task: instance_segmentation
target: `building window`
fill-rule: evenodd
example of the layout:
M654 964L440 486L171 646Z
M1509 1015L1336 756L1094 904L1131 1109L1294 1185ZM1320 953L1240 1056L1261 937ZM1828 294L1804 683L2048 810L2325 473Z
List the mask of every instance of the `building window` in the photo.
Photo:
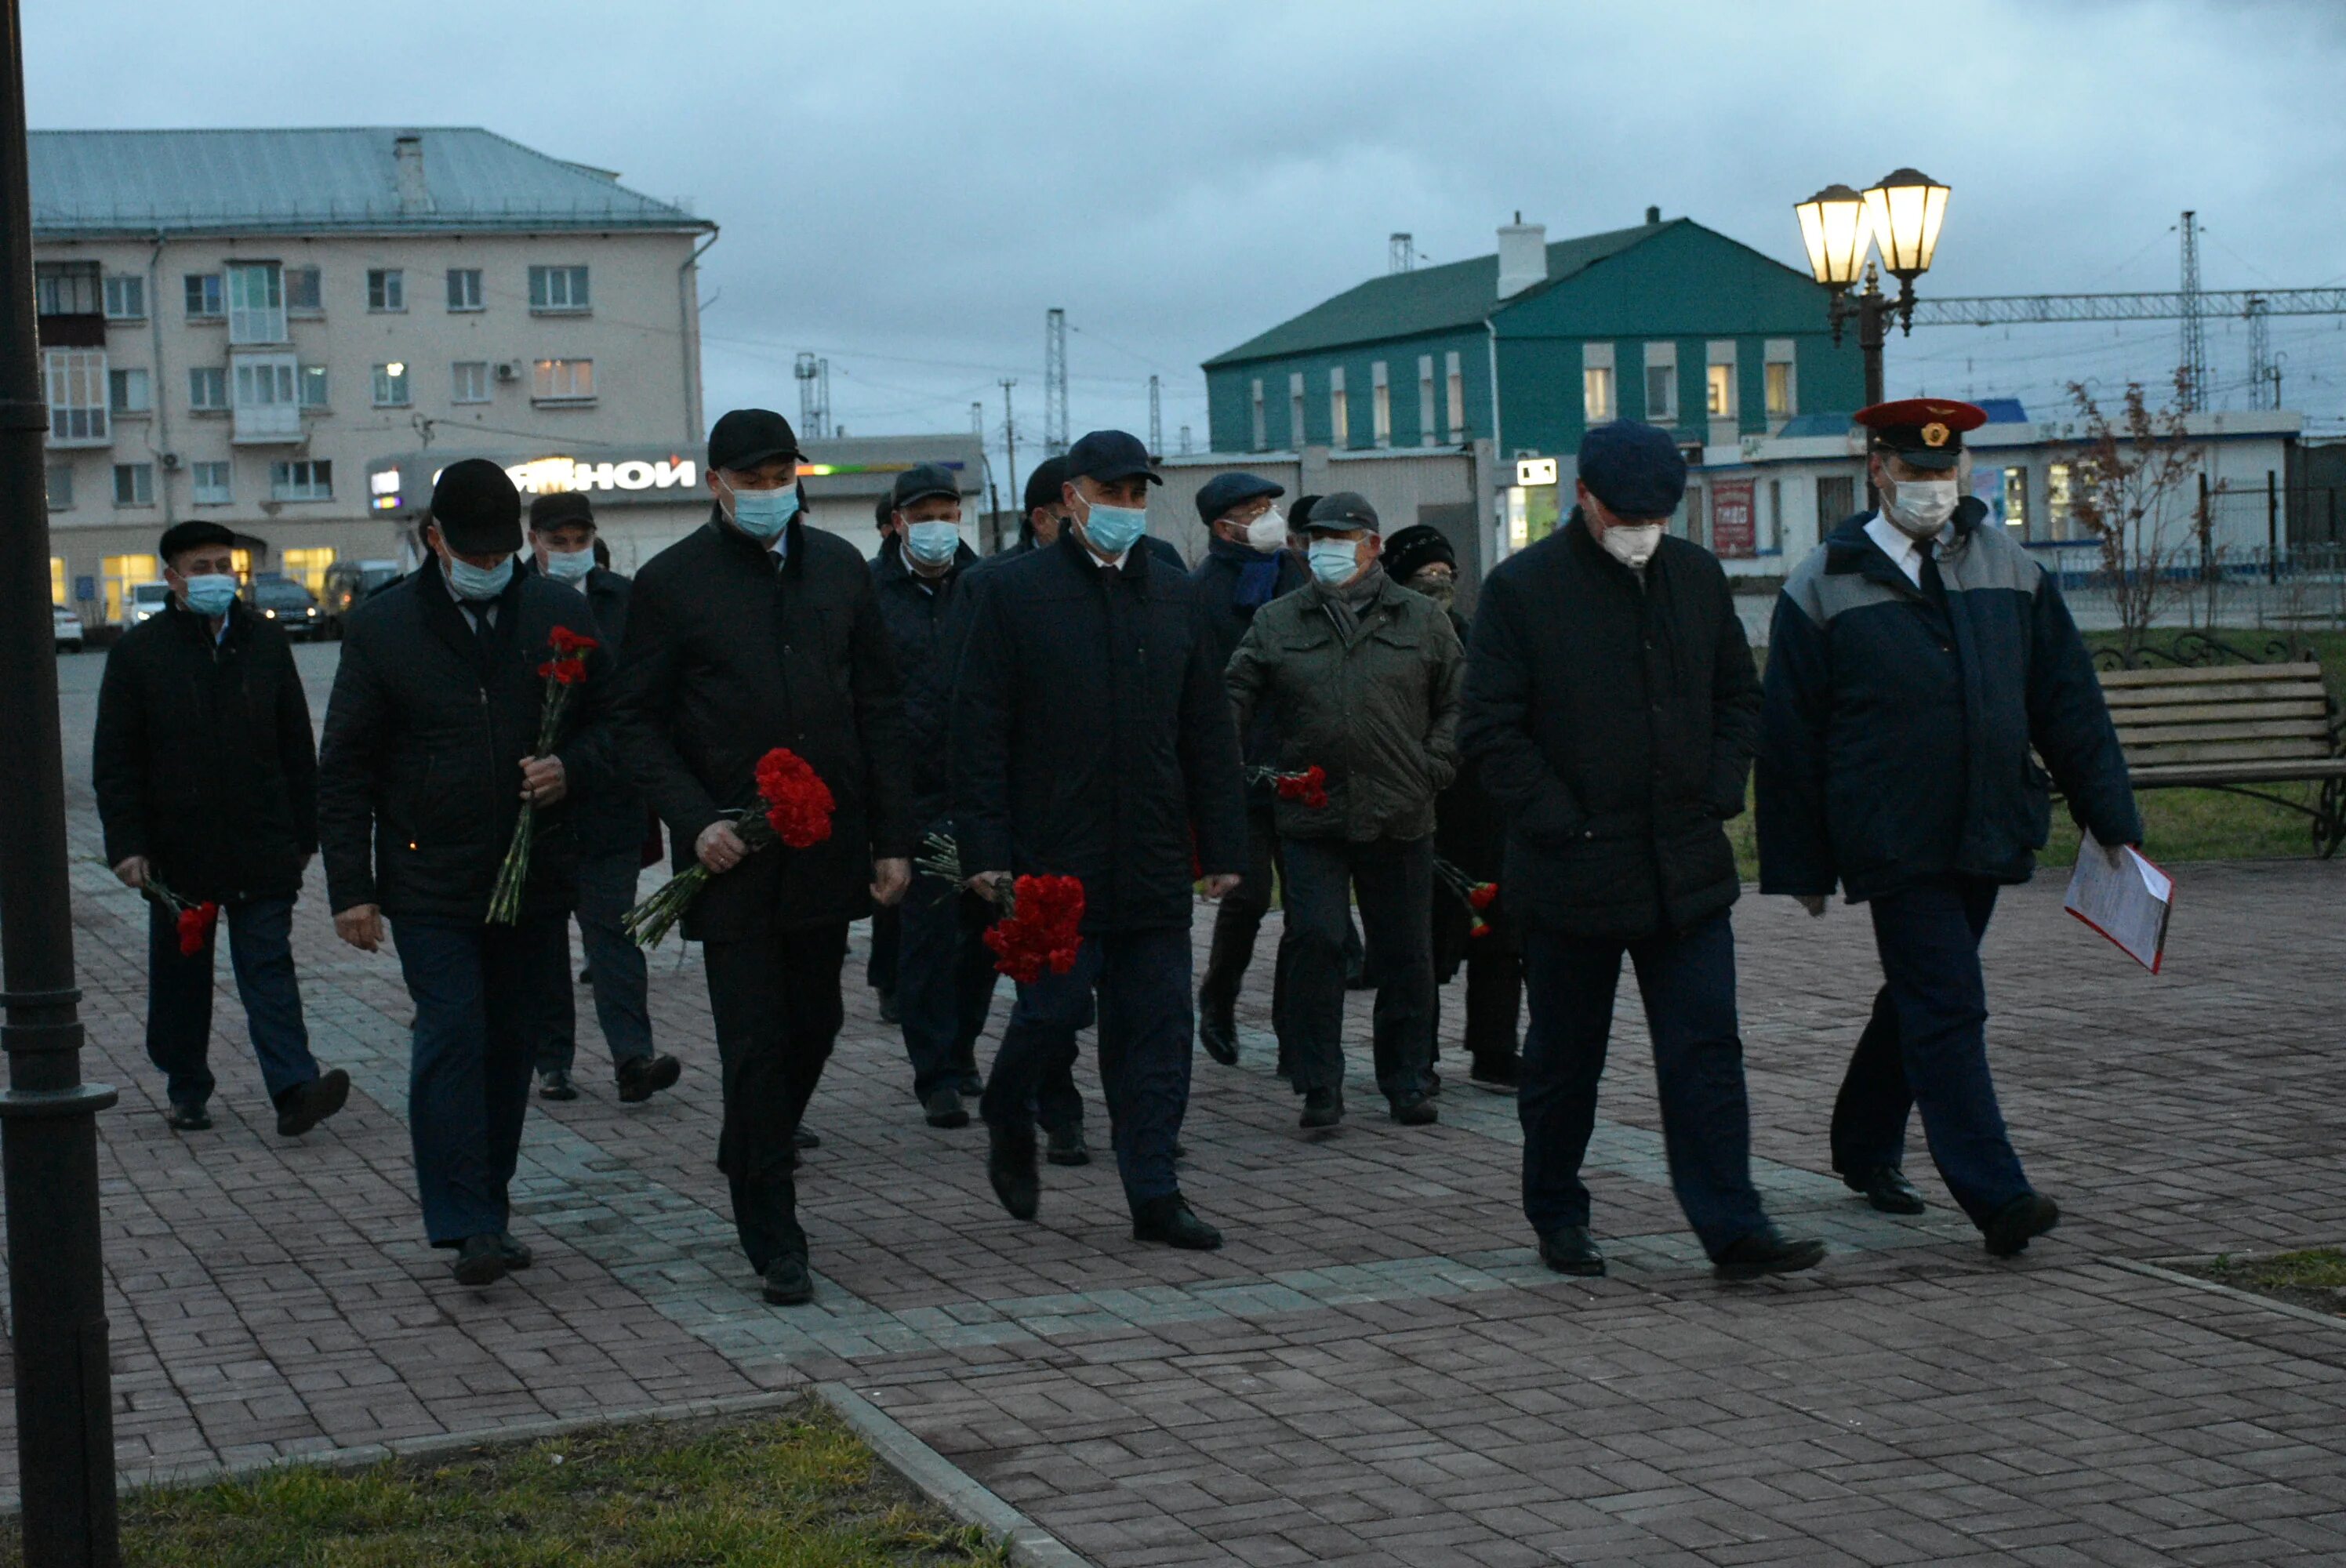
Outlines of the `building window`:
M378 312L403 312L406 308L404 295L403 270L399 269L374 269L367 271L368 310Z
M337 552L332 547L319 546L304 548L288 548L281 553L280 560L284 576L301 582L313 595L322 593L326 574L336 561Z
M66 603L66 564L64 557L51 556L50 560L53 604L63 607Z
M295 389L297 364L291 354L239 355L234 363L233 389L235 419L234 436L238 439L270 439L298 436L301 428Z
M1289 389L1290 447L1300 453L1307 442L1307 410L1303 374L1299 372L1289 374Z
M321 268L313 265L284 269L283 282L285 304L289 314L308 317L319 317L323 313Z
M1433 355L1427 354L1419 357L1419 429L1421 444L1430 446L1436 443L1435 402L1435 382Z
M1653 423L1676 423L1678 416L1676 345L1668 343L1648 343L1644 348L1645 377L1645 420Z
M107 319L114 321L140 321L146 318L145 279L138 274L108 275L104 281L104 304Z
M478 269L450 269L446 274L446 305L449 311L478 311L484 310L483 271Z
M113 465L115 499L117 506L146 506L154 504L154 471L152 463L139 463Z
M1734 365L1714 363L1706 367L1706 412L1709 417L1722 420L1734 418Z
M458 403L484 403L491 401L488 365L486 361L458 361L453 364L452 402Z
M1588 342L1582 345L1584 423L1594 425L1612 421L1618 416L1615 346L1612 342Z
M1343 368L1340 366L1330 369L1331 445L1339 449L1350 447L1349 405Z
M2067 538L2073 506L2072 466L2065 462L2047 465L2046 476L2048 539L2061 540Z
M332 499L332 461L320 459L274 462L270 465L270 492L272 499L280 501L324 501Z
M534 369L533 400L539 402L564 402L581 403L592 401L597 396L592 361L584 359L548 359L536 361Z
M70 509L74 504L74 477L72 466L66 463L49 463L46 469L46 492L47 507L52 512ZM61 590L56 597L62 603L63 596Z
M2021 530L2025 537L2027 522L2027 469L2024 467L2006 467L2002 473L2004 521L2007 526Z
M111 370L108 373L108 404L110 412L115 414L151 412L151 382L148 371L142 368Z
M158 580L158 560L152 555L125 555L104 557L101 562L101 582L105 620L119 623L135 587Z
M184 280L185 315L189 321L216 321L225 317L222 277L217 273L185 274Z
M107 356L102 351L49 350L43 352L51 442L87 445L104 444L108 441Z
M229 406L226 371L221 367L191 367L189 372L189 400L191 410L200 412L225 410Z
M1798 413L1797 381L1795 364L1795 346L1792 340L1770 340L1765 343L1764 392L1766 418L1771 422L1789 420Z
M298 371L299 407L305 410L323 410L329 407L327 366L320 365L302 365Z
M232 263L226 269L226 286L230 342L234 344L268 344L287 341L286 321L281 267L276 262Z
M1266 412L1263 382L1259 377L1251 381L1250 400L1251 420L1251 449L1260 452L1267 449Z
M1392 411L1387 362L1375 361L1372 365L1372 444L1378 447L1390 446L1392 437Z
M1819 475L1816 484L1818 535L1821 538L1855 513L1855 481L1851 475Z
M404 361L396 361L375 365L372 369L372 402L376 407L405 407L411 404L409 368Z
M232 463L225 461L199 461L190 464L193 501L198 505L219 505L232 504Z
M1461 354L1454 350L1446 354L1446 432L1453 441L1463 439L1466 429L1464 396Z
M36 315L43 317L71 315L97 316L101 313L101 273L98 262L45 262L36 264Z
M581 266L531 266L528 270L529 305L533 313L578 313L589 310L588 267Z

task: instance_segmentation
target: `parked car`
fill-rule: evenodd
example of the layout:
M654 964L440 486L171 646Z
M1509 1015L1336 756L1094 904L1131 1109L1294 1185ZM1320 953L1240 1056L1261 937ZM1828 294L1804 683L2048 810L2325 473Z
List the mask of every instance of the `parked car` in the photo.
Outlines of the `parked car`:
M167 608L169 599L169 591L166 584L158 581L134 585L126 607L126 626L137 626Z
M321 599L318 629L320 636L342 636L343 618L356 606L403 575L400 565L396 560L363 560L336 563L326 570Z
M255 576L247 589L247 600L262 617L276 622L289 637L307 638L316 636L321 619L319 602L304 585L293 579L279 576Z
M77 613L63 605L54 605L53 609L55 645L59 651L78 652L85 645L85 627Z

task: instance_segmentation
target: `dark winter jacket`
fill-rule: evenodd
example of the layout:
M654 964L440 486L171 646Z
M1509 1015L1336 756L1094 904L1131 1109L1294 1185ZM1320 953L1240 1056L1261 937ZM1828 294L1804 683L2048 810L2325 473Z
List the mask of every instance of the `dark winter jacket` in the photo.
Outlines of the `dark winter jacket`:
M615 767L607 782L590 796L582 796L574 802L573 824L582 856L593 858L641 850L650 826L644 799L622 769ZM583 593L593 614L597 634L615 667L624 641L631 579L608 568L595 566L577 585L557 584ZM532 563L522 569L536 575Z
M646 562L634 579L622 664L613 699L621 758L670 831L675 869L697 863L697 839L712 821L753 806L757 762L774 748L792 749L824 780L835 801L831 838L801 850L774 844L709 883L684 917L684 934L696 940L742 940L780 928L850 921L868 914L874 859L910 857L914 842L906 729L897 671L866 559L847 539L792 521L779 573L766 549L712 514L709 523Z
M2049 784L2058 783L2076 820L2105 844L2137 843L2143 836L2123 756L2088 656L2054 579L1999 527L1982 526L1976 504L1964 504L1939 562L1947 604L1942 612L1864 532L1871 513L1845 521L1791 575L1777 604L1771 633L1757 798L1762 892L1825 895L1840 885L1860 901L1949 872L2014 883L2028 879L2049 827Z
M951 721L951 795L964 870L1076 875L1085 883L1088 932L1188 927L1192 907L1192 828L1197 862L1206 874L1242 872L1248 857L1238 742L1203 609L1188 578L1155 553L1136 546L1120 568L1103 569L1070 533L1054 545L1007 560L967 579L967 626Z
M585 600L573 590L517 572L494 604L494 637L485 653L434 560L362 604L348 616L319 759L319 826L330 897L335 911L373 902L388 916L481 922L521 811L522 760L537 752L551 631L557 626L593 637L598 631ZM571 806L611 784L613 761L600 719L612 678L609 653L599 647L586 654L588 679L572 689L553 753L565 763L566 799L537 811L525 905L528 914L564 912L573 906L576 845Z
M1279 833L1288 837L1343 839L1352 841L1423 839L1434 830L1434 799L1457 772L1455 730L1464 655L1444 612L1424 596L1397 585L1380 570L1376 593L1346 625L1338 617L1329 591L1317 582L1261 607L1229 664L1224 677L1240 733L1267 713L1274 738L1270 766L1289 774L1318 766L1325 772L1325 806L1280 799L1274 807Z
M1206 606L1208 630L1215 641L1218 662L1225 670L1260 606L1241 606L1237 603L1241 576L1247 567L1267 559L1246 546L1217 537L1209 540L1207 555L1189 575ZM1270 765L1274 737L1270 712L1265 709L1241 735L1243 760L1250 769ZM1305 566L1291 552L1282 549L1267 561L1275 573L1270 596L1273 599L1301 587L1311 580ZM1250 799L1267 805L1271 799L1271 785L1262 781L1250 786Z
M215 642L208 620L175 602L161 613L129 630L108 654L100 691L93 748L93 778L109 865L143 855L162 885L189 899L227 902L295 895L301 886L305 861L317 849L316 758L306 698L285 636L239 602L229 611L224 641Z
M1475 880L1495 881L1502 876L1505 839L1505 815L1482 784L1482 765L1474 759L1462 758L1457 772L1436 800L1435 852ZM1472 624L1454 609L1445 613L1463 648L1469 644ZM1437 901L1446 896L1437 888Z
M891 535L871 565L873 585L903 688L915 819L924 832L941 822L949 810L946 757L954 672L947 635L963 577L980 559L966 545L961 546L950 569L936 579L922 578L904 560L900 538Z
M1668 536L1639 577L1597 545L1576 512L1561 530L1500 564L1484 584L1473 625L1460 739L1508 820L1503 887L1516 914L1533 927L1624 940L1685 929L1731 906L1740 887L1723 822L1740 811L1759 719L1760 685L1723 570L1706 550Z

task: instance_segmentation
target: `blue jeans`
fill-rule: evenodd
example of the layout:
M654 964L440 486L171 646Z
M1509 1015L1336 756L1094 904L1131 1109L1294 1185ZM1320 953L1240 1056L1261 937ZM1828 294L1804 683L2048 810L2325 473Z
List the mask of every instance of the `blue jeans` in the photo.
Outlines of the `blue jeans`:
M917 873L899 909L901 939L895 983L903 1037L914 1072L914 1096L923 1100L937 1088L956 1086L964 1074L975 1074L974 1044L986 1025L996 981L994 956L981 937L996 912L989 901L923 872Z
M1919 1106L1932 1156L1957 1203L1977 1223L2032 1190L2007 1135L1991 1077L1985 1046L1986 999L1978 948L1998 896L1996 883L1949 876L1869 901L1884 980L1836 1100L1831 1132L1832 1167L1849 1176L1902 1164L1909 1112Z
M412 1049L409 1119L418 1187L427 1234L434 1247L454 1247L472 1236L498 1234L509 1228L508 1186L515 1169L530 1082L529 1029L546 1007L542 992L556 962L566 967L566 921L540 915L510 927L409 917L391 920L393 941L416 1011Z
M1431 838L1352 842L1338 839L1289 837L1282 841L1286 921L1287 1003L1281 1027L1298 1094L1318 1089L1341 1091L1345 1069L1342 1033L1346 976L1345 940L1351 926L1353 890L1357 887L1368 970L1375 979L1373 1058L1379 1089L1394 1103L1424 1093L1436 1021L1431 941L1433 861Z
M1729 917L1723 912L1686 931L1627 941L1572 936L1536 928L1525 932L1524 954L1529 1014L1517 1107L1524 1134L1524 1201L1526 1218L1539 1235L1589 1223L1590 1196L1578 1173L1592 1133L1623 952L1634 962L1651 1039L1672 1190L1711 1257L1768 1223L1749 1173L1749 1117L1736 1005L1734 949Z
M1085 936L1073 968L1065 976L1046 972L1033 984L1021 985L981 1102L982 1115L995 1129L1032 1131L1037 1094L1052 1078L1063 1078L1076 1057L1076 1033L1092 1021L1096 991L1098 1066L1110 1116L1119 1174L1131 1207L1179 1191L1173 1150L1187 1110L1192 1047L1191 948L1186 927Z
M229 904L221 916L229 930L232 969L266 1091L273 1102L288 1091L321 1075L310 1048L290 943L292 896ZM166 1074L168 1098L175 1105L204 1105L217 1085L207 1062L211 1026L217 927L199 954L181 954L174 915L150 902L149 1006L145 1040L151 1062Z
M648 1011L648 978L645 953L624 931L620 921L635 901L641 851L633 846L617 852L583 859L576 870L576 915L597 1021L615 1067L627 1060L650 1057L655 1053ZM534 1054L537 1071L570 1071L576 1055L576 1011L566 941L560 952L561 983L548 991L546 1013Z

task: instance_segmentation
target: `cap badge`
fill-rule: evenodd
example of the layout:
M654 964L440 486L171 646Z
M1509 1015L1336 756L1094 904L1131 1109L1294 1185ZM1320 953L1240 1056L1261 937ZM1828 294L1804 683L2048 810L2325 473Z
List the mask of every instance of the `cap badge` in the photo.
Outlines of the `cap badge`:
M1923 426L1920 433L1922 440L1927 447L1934 449L1943 447L1949 439L1950 432L1946 424L1934 421Z

